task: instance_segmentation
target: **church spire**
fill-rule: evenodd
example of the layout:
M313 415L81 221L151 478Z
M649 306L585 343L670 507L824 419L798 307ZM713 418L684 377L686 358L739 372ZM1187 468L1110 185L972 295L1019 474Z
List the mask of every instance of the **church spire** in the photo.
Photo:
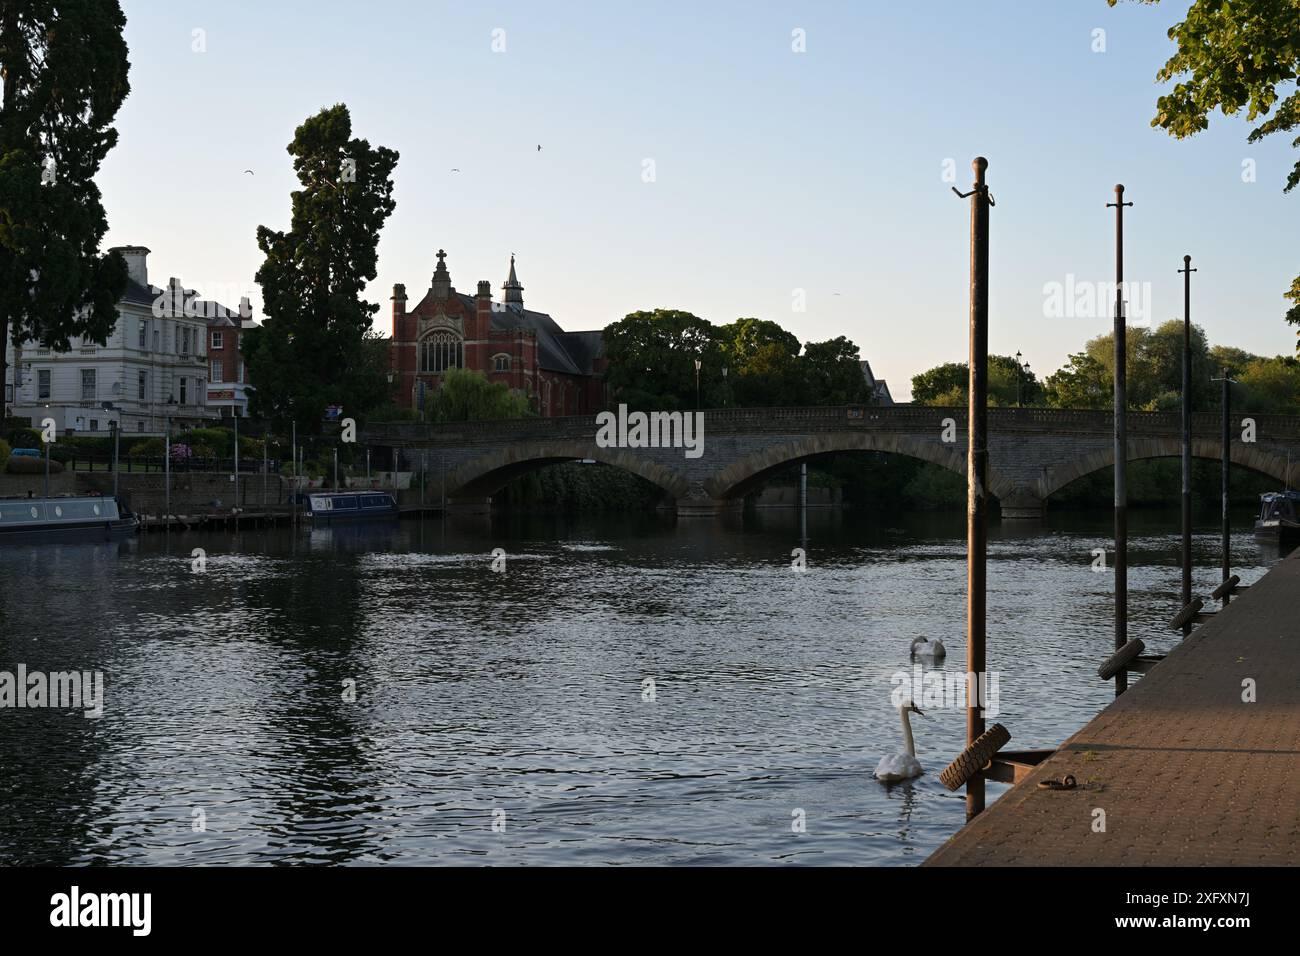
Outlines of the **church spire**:
M512 253L510 261L510 268L508 277L502 288L504 292L504 303L507 309L523 310L523 287L518 280L515 268L515 258Z

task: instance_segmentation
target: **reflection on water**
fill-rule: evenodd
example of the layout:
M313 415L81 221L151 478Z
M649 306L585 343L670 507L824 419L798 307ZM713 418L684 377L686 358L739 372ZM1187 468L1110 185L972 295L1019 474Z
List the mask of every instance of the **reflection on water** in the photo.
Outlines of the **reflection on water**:
M794 573L789 552L802 543L796 515L774 512L717 522L651 517L594 520L506 517L144 538L114 545L0 547L0 670L104 670L108 687L103 719L58 710L0 709L0 863L244 863L745 864L750 863L913 864L963 823L963 796L945 792L936 775L964 744L964 712L931 705L913 724L924 777L887 788L870 777L879 757L902 749L890 675L906 669L913 636L942 637L950 672L964 669L965 530L961 515L856 517L814 512L808 518L808 572ZM1056 745L1090 718L1113 694L1094 672L1111 647L1111 573L1092 573L1092 549L1109 545L1108 515L995 527L990 542L988 661L999 674L999 716L1020 749ZM1158 654L1178 639L1165 625L1178 606L1176 514L1131 515L1130 630ZM1196 593L1215 587L1219 557L1213 519L1196 538ZM1246 533L1234 537L1235 568L1248 583L1277 558ZM190 572L192 548L208 550L207 572ZM508 552L504 574L489 570L494 547ZM807 832L792 832L800 810Z

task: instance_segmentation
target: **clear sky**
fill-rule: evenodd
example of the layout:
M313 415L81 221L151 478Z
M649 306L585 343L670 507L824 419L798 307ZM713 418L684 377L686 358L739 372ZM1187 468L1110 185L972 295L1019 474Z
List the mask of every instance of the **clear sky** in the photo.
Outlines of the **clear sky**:
M110 220L109 245L145 244L155 285L175 275L203 293L246 285L258 310L256 226L286 227L294 178L285 147L303 118L338 101L350 106L356 135L399 151L394 213L380 239L379 273L367 296L382 305L376 327L388 333L391 286L402 281L414 299L427 290L439 247L461 292L488 278L498 290L515 252L526 305L550 313L568 330L599 328L638 309L681 308L720 324L746 315L776 320L804 340L849 335L901 400L920 369L966 357L969 213L944 180L945 160L956 164L956 186L969 189L971 158L986 155L993 194L990 347L1000 354L1019 352L1043 375L1110 325L1107 309L1071 316L1048 315L1044 284L1114 279L1112 186L1123 181L1136 207L1126 211L1126 280L1149 284L1148 321L1182 316L1181 256L1194 256L1193 316L1213 341L1265 354L1291 353L1296 340L1281 297L1300 268L1300 195L1280 192L1295 155L1284 137L1250 147L1244 119L1216 117L1209 131L1180 142L1149 126L1159 91L1154 74L1174 50L1165 32L1189 8L1188 0L1108 8L1103 0L927 0L725 0L448 2L444 0L125 0L134 90L119 115L120 141L99 175ZM806 53L792 51L794 30L806 31ZM1242 182L1245 159L1255 160L1256 182ZM1105 29L1105 52L1094 52L1097 28Z

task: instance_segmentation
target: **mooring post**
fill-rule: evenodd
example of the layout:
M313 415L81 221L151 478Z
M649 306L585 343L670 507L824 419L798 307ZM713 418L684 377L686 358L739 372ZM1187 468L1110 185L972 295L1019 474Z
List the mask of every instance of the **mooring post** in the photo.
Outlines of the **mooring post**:
M1114 326L1114 525L1115 547L1115 601L1114 644L1116 651L1127 643L1127 492L1126 488L1127 454L1126 323L1124 313L1123 264L1123 209L1134 204L1124 201L1124 186L1118 183L1115 187L1116 202L1106 204L1116 209L1116 296ZM1127 670L1121 668L1115 676L1116 696L1127 690Z
M987 440L988 343L989 209L995 204L986 184L987 158L977 157L972 164L975 175L974 189L964 194L952 189L961 198L971 197L970 256L969 377L967 472L968 483L967 522L968 538L967 583L967 747L985 732L985 721L978 689L986 667L986 580L988 507L987 500L988 447ZM984 810L985 803L984 776L976 772L966 783L966 814L968 822Z
M239 469L239 454L238 407L236 406L234 410L235 414L232 415L234 432L233 450L234 448L233 467L234 489L234 501L233 508L238 510L239 504L239 486L240 482Z
M802 462L800 469L800 505L801 527L801 546L806 544L807 536L807 462Z
M165 504L164 527L165 531L170 532L170 416L165 418L164 464L165 478Z
M1230 414L1231 398L1230 387L1233 383L1225 366L1221 379L1215 379L1222 382L1221 488L1221 507L1222 535L1221 546L1222 560L1221 573L1222 581L1226 582L1230 576L1231 557L1230 552L1230 539L1231 527L1229 507L1230 463L1231 438L1230 431ZM1230 593L1225 591L1222 601L1224 606L1230 604Z
M1182 530L1181 607L1185 607L1192 602L1192 510L1191 485L1191 334L1190 311L1190 274L1198 270L1190 268L1191 255L1184 255L1184 269L1178 271L1184 275L1184 313L1182 383L1182 490L1181 506ZM1189 635L1193 624L1189 621L1182 626L1183 636Z

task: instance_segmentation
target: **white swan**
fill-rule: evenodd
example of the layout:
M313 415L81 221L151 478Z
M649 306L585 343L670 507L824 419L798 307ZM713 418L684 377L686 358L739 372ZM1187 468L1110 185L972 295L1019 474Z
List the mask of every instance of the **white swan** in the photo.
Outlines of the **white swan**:
M901 781L921 775L924 771L915 755L915 747L908 714L912 712L925 716L908 698L900 704L899 709L906 752L882 758L875 771L875 777L885 782Z
M929 658L933 661L943 660L946 656L946 650L941 640L930 641L925 637L918 637L911 643L911 657Z

